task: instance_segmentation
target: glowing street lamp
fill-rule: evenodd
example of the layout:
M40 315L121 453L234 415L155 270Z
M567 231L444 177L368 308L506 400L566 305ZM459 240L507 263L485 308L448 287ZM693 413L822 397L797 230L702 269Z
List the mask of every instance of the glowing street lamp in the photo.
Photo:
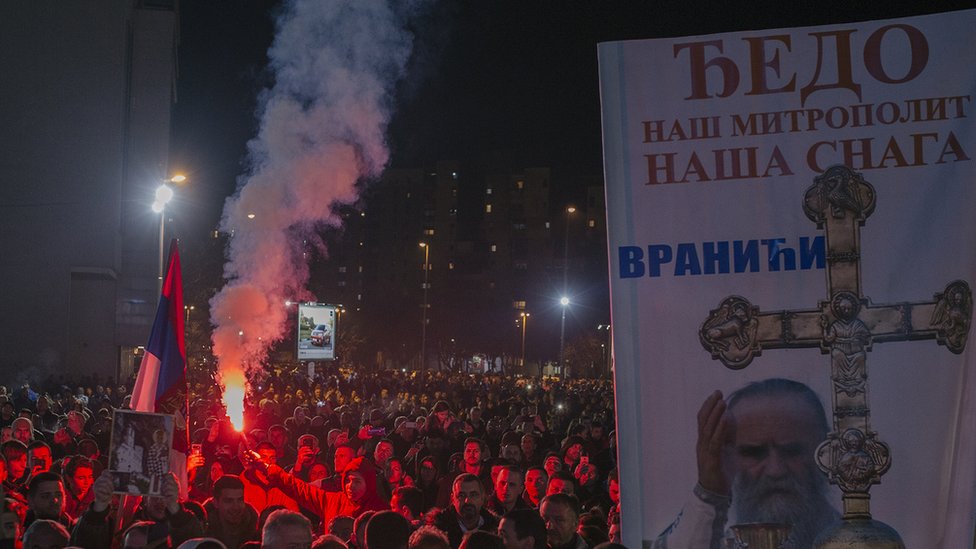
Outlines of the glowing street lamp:
M521 335L521 365L524 374L525 364L525 353L526 331L527 322L530 315L531 314L524 311L520 313L521 321L522 334Z
M565 328L566 310L570 304L570 299L565 295L560 298L559 302L562 308L561 320L560 341L558 362L560 367L560 373L565 374L563 370L564 366L564 359L563 355L564 351L565 333Z
M156 189L154 196L154 201L151 206L152 212L160 214L159 249L158 288L161 293L163 281L164 271L164 247L165 225L165 206L174 197L174 190L166 183L174 183L179 184L185 182L187 178L183 175L176 175L166 180Z

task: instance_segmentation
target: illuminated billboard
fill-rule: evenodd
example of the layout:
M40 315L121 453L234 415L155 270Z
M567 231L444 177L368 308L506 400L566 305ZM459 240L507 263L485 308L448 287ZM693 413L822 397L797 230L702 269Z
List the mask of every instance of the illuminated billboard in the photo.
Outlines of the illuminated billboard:
M336 322L336 306L320 303L300 303L298 309L298 338L297 358L301 361L308 360L334 360L335 356Z

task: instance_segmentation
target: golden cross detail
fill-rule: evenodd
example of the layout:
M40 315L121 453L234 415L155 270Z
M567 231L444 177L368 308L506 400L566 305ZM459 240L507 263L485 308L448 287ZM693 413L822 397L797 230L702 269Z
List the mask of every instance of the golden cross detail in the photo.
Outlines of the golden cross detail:
M867 354L878 342L934 339L957 355L965 349L972 313L972 293L966 281L952 281L930 301L873 305L862 293L860 283L860 228L875 208L876 191L860 174L845 166L833 166L817 177L804 194L803 210L807 216L826 232L827 298L812 309L762 312L743 297L729 295L710 315L699 331L700 342L713 357L732 369L744 368L765 349L817 347L831 358L833 430L817 450L816 459L820 468L844 493L845 518L870 518L869 489L889 469L891 460L889 449L870 428L870 412L867 396Z

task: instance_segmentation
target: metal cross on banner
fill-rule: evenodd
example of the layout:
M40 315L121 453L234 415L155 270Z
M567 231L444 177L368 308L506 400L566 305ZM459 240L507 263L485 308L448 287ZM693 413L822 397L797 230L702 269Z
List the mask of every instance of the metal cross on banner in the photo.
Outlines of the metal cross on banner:
M845 166L833 166L817 177L804 194L803 211L826 234L827 297L815 309L763 312L740 296L729 296L710 315L699 331L700 342L713 357L732 369L744 368L765 349L819 347L822 353L830 355L832 388L833 430L817 449L816 460L822 471L844 492L844 520L870 519L869 490L891 466L889 447L871 430L868 391L867 354L876 342L934 339L957 355L965 349L972 315L972 292L966 281L952 281L931 301L874 305L862 293L860 285L860 228L875 208L876 191L860 174Z

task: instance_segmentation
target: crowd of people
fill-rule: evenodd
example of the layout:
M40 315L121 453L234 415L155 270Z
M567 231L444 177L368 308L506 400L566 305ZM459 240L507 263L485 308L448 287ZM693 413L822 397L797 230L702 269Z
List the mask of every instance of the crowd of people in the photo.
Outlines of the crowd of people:
M241 430L232 426L217 383L192 383L186 427L190 443L185 468L155 476L156 493L137 499L120 497L109 460L114 411L128 408L128 389L91 379L69 382L62 379L0 390L0 472L4 494L0 523L0 547L81 547L85 548L134 547L238 548L243 547L415 548L580 549L619 542L619 509L612 385L608 380L560 380L457 373L335 370L312 377L295 372L273 371L251 380Z

